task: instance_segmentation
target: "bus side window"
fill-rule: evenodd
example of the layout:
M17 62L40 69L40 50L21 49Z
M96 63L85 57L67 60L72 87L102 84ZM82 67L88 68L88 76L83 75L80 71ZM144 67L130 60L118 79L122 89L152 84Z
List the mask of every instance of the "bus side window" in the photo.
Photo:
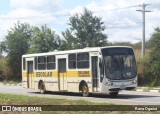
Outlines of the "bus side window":
M89 53L78 53L77 56L77 68L89 68Z
M76 63L77 65L76 58L76 54L69 54L68 57L69 58L68 61L68 67L71 69L76 69Z
M55 65L56 67L55 62L55 56L53 55L49 55L51 56L47 56L47 68L48 70L55 69Z
M38 70L46 70L46 57L45 56L42 56L38 57Z

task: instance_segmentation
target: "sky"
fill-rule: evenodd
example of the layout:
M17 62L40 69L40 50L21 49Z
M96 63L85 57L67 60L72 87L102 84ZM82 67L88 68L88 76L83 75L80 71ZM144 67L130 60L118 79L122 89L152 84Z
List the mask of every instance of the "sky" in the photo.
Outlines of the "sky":
M106 29L104 33L108 35L108 41L113 42L129 42L134 43L138 42L142 40L142 13L137 11L142 9L141 5L144 3L149 4L145 9L153 12L146 12L146 40L149 40L156 27L160 27L160 0L1 0L0 3L0 41L4 40L7 33L18 21L22 22L26 22L34 26L41 26L45 24L61 36L61 33L65 31L69 27L67 23L70 16L72 16L77 13L82 14L85 7L91 11L92 11L94 16L101 17L103 22L105 23Z

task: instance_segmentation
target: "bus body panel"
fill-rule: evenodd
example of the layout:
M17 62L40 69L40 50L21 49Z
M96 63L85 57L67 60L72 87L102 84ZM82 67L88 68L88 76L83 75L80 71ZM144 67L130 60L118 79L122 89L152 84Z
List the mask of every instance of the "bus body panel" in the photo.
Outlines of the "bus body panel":
M132 89L137 87L137 77L132 78L134 79L113 80L109 79L103 74L103 78L101 81L101 71L100 62L102 61L103 57L101 51L102 48L86 48L88 49L71 50L67 51L51 52L45 53L33 54L23 55L22 58L22 83L24 88L26 88L39 89L39 85L40 81L43 81L45 85L46 90L49 91L62 91L75 92L79 92L80 90L80 86L81 82L85 82L88 86L89 92L92 93L109 93L115 91L127 89ZM82 65L88 62L89 65L88 68L77 68L77 67L73 69L69 67L69 55L72 54L76 54L77 57L79 53L88 53L89 55L89 60L85 62L82 61ZM48 64L55 64L55 68L51 70L50 69L38 70L38 66L35 65L38 64L42 64L40 63L36 63L37 59L34 59L40 57L45 56L47 60L46 59L46 64L44 65L48 65L47 61L48 61L48 56L52 56L53 54L55 57L55 61ZM29 66L33 67L32 75L29 70L28 72ZM76 61L76 65L79 64L77 58ZM102 47L105 48L114 48L112 47ZM124 47L127 48L132 49L129 47ZM28 64L32 62L32 65ZM73 62L75 61L70 61ZM29 76L29 81L28 79Z

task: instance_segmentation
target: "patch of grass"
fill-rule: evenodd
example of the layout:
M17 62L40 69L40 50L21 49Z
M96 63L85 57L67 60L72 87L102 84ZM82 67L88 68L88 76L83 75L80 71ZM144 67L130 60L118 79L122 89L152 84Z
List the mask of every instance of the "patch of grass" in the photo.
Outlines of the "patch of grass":
M63 106L68 105L111 105L108 103L96 103L83 100L74 100L60 99L52 98L38 97L32 96L20 95L10 94L6 94L0 93L0 105L39 105L37 106L42 105L65 105ZM52 113L57 114L92 114L94 113L99 114L106 114L106 112L103 113L99 111L45 111L43 112L35 112L38 114L54 114Z
M0 105L109 105L116 106L116 105L108 103L95 103L83 100L71 100L61 99L51 98L39 97L29 96L21 95L9 94L5 94L1 93L0 96ZM129 111L45 111L43 112L30 112L28 113L45 114L128 114L128 112ZM130 111L129 113L132 114L137 114L137 112L138 111ZM147 114L149 113L145 112L144 113L141 110L138 114ZM119 107L120 105L118 107L120 108L122 107ZM127 106L124 107L127 108ZM155 114L157 113L155 112L154 112ZM25 111L24 113L25 114ZM26 113L27 114L27 111Z
M18 84L22 82L14 81L4 81L1 83L6 84Z
M160 90L160 87L137 87L138 89L149 90Z
M65 99L49 98L41 97L29 96L21 95L9 94L5 94L1 93L0 96L0 103L1 105L8 104L24 105L45 105L43 104L48 105L103 105L101 104L106 105L111 105L108 103L96 103L83 100L69 100Z

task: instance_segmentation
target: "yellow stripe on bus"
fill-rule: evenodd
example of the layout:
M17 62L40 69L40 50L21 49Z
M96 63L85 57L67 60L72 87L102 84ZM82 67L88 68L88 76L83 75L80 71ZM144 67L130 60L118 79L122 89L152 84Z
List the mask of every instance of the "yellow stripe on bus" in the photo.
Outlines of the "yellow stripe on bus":
M67 73L67 77L91 77L91 71L68 71L64 73ZM58 77L58 72L56 71L48 72L50 71L36 71L38 72L33 72L34 76L33 74L33 77ZM27 77L27 72L22 72L22 77Z

